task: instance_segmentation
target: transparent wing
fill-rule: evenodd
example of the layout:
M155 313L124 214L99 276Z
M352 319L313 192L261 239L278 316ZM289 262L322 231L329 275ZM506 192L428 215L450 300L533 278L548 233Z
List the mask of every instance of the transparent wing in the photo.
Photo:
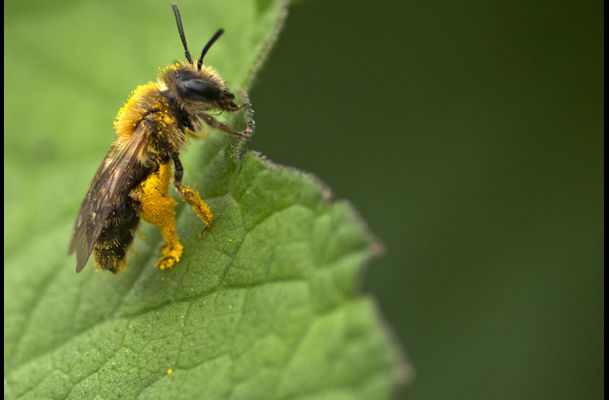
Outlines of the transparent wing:
M112 211L118 201L133 168L141 157L148 143L149 136L147 132L145 122L140 124L129 140L121 147L113 145L96 174L92 182L88 192L82 204L77 218L71 243L69 249L69 254L76 252L77 263L76 272L80 272L86 264L96 242L101 234L104 222Z

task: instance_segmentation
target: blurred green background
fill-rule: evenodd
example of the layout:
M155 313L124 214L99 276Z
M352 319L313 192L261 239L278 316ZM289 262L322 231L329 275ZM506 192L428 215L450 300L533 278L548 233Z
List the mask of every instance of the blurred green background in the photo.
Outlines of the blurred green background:
M561 1L429 1L425 2L336 0L302 2L293 8L276 47L253 92L258 132L251 146L278 162L312 171L332 187L335 196L351 200L386 246L386 255L370 264L363 280L364 289L375 296L416 370L414 382L399 393L405 399L601 399L603 392L603 126L603 2Z
M413 382L398 393L403 399L598 399L603 395L603 157L603 2L563 2L433 2L314 0L295 3L274 51L257 79L252 94L258 130L250 146L277 162L313 172L331 187L336 197L350 200L385 244L386 254L369 265L362 280L363 289L377 298L381 311L417 371ZM131 89L153 77L158 67L182 56L173 24L151 23L159 29L145 30L114 23L125 15L139 15L139 21L159 21L169 17L167 2L154 2L147 8L116 2L116 7L102 7L95 2L12 2L5 24L5 129L5 167L11 171L11 182L5 182L5 203L19 204L5 220L5 253L15 249L33 226L50 227L74 213L81 199L81 183L89 179L109 144L112 117ZM74 173L63 178L67 189L51 201L55 211L27 208L28 201L56 192L54 170L64 174L66 162L72 163ZM193 37L206 37L217 27L196 27L189 15L187 29ZM33 74L49 83L35 92L27 80ZM63 118L56 118L63 108L57 99L74 99ZM46 132L62 132L65 146L45 137ZM69 42L58 41L57 29L74 31ZM85 127L99 126L99 136L90 136ZM29 171L15 170L15 165L28 165ZM228 56L219 50L209 58ZM35 181L18 179L21 173Z

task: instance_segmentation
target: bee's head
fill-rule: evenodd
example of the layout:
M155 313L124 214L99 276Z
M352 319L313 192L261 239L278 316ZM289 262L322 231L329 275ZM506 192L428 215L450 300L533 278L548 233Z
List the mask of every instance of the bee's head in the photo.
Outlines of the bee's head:
M212 109L219 109L227 111L235 111L240 108L233 101L235 97L228 88L226 83L213 68L203 66L203 60L208 50L223 33L222 29L218 30L207 43L204 47L196 65L192 59L187 46L178 7L174 4L172 6L176 19L180 36L184 47L187 63L177 63L165 68L161 73L159 79L167 88L171 96L175 99L186 109L190 111L202 111Z
M233 101L235 97L221 77L210 67L204 67L199 70L191 64L182 64L178 63L165 68L161 73L160 79L164 84L169 92L170 96L178 101L183 108L193 112L214 109L218 109L226 111L235 111L240 108Z

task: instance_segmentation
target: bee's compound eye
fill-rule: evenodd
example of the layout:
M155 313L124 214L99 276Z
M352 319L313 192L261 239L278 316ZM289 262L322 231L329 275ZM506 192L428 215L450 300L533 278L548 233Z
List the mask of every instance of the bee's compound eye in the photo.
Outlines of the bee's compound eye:
M213 85L203 80L194 79L182 82L178 80L178 87L181 93L185 96L197 99L206 101L210 101L217 100L220 94L219 90Z

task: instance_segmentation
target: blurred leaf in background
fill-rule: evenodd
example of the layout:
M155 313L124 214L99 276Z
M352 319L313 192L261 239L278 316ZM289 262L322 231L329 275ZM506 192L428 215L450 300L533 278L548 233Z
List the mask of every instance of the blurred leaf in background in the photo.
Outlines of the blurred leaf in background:
M231 139L220 133L212 134L204 144L193 144L187 153L186 181L195 183L216 213L215 225L202 242L197 235L201 227L189 210L180 214L178 226L187 251L179 266L163 273L153 267L160 236L154 229L144 229L147 238L139 238L128 271L116 276L89 268L77 276L74 272L74 259L65 255L75 214L87 186L112 139L112 120L126 93L182 54L169 4L137 2L5 2L5 96L6 104L5 137L5 398L346 398L387 398L406 373L399 351L384 327L371 298L359 295L357 283L361 268L378 244L346 202L329 202L329 190L308 175L272 164L253 151L237 160ZM235 90L248 88L255 71L281 25L287 3L278 1L204 2L185 1L180 4L191 50L204 43L220 25L228 32L209 54L207 62L218 69Z

